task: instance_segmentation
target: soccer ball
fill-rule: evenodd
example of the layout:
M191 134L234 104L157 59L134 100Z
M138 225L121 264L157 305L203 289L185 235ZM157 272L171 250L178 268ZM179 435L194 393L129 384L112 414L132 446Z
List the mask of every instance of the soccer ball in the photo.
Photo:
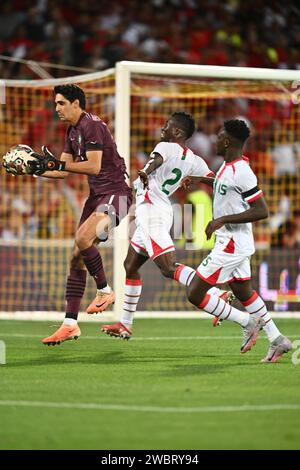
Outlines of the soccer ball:
M20 144L10 149L3 157L4 163L5 168L11 173L15 175L30 174L33 172L29 164L30 161L35 161L34 152L32 148L27 145Z

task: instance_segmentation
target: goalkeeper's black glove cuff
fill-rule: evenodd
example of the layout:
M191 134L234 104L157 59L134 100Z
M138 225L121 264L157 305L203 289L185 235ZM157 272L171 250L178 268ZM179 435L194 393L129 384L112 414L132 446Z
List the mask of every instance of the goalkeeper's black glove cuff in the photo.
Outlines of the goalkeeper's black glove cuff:
M46 164L46 169L49 171L64 171L65 169L65 163L66 162L55 159L49 159Z
M64 171L65 169L65 162L57 159L48 149L46 146L42 146L42 150L45 156L44 159L45 165L47 170L50 171Z

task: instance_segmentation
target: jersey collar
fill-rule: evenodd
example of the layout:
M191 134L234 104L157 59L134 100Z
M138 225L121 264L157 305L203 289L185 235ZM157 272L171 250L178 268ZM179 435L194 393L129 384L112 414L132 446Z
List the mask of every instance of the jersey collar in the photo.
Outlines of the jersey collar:
M79 118L79 119L75 125L74 127L77 127L81 121L87 114L85 111L83 111Z
M241 158L236 159L230 162L225 162L225 166L232 166L236 163L240 161L243 161L244 160L242 156Z

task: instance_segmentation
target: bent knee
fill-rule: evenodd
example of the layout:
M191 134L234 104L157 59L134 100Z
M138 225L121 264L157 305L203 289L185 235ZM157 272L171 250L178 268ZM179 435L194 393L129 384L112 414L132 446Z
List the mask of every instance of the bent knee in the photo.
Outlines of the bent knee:
M75 242L78 247L80 251L84 250L88 248L92 245L90 238L86 236L83 234L77 233L75 237Z
M80 254L81 253L75 252L77 253L73 253L70 263L71 268L74 269L84 269L85 267L84 263Z
M206 293L204 292L202 292L197 288L191 284L191 285L187 287L187 295L189 302L190 302L194 305L197 306L201 303L204 298Z
M187 297L190 303L191 303L195 305L195 290L190 286L188 286L187 289Z
M123 263L123 266L127 273L128 268L129 270L130 268L130 264L127 260L127 258L126 258Z
M135 273L136 275L137 270L133 263L132 262L132 261L125 259L123 265L125 269L127 279L128 278L132 277Z
M160 268L161 273L164 277L172 279L174 278L175 269L168 268L164 267L160 267Z

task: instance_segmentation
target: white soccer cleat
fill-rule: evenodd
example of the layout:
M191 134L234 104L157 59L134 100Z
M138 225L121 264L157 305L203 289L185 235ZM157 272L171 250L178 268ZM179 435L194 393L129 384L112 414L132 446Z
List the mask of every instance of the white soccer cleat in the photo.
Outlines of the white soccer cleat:
M288 352L292 349L292 344L290 340L286 337L285 337L281 335L273 341L270 345L267 354L261 361L262 363L273 362L277 362L283 355L284 354Z
M256 343L257 338L259 334L259 332L263 327L265 325L265 321L261 318L254 318L250 317L248 323L245 327L241 327L243 328L243 340L241 348L241 353L245 353L251 349Z

